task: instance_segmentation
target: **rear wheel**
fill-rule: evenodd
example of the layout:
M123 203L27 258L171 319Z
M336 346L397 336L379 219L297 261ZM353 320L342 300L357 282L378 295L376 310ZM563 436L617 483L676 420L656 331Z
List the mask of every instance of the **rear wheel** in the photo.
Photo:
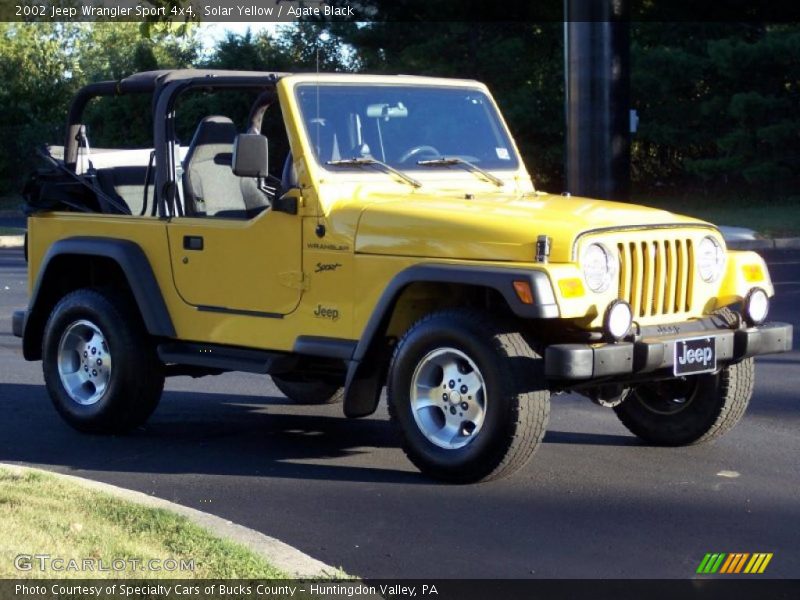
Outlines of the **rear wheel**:
M549 393L544 384L542 361L520 335L498 321L474 310L456 309L432 314L413 325L398 344L391 362L387 387L390 416L402 439L405 453L422 472L435 478L457 482L471 482L506 477L525 465L538 446L544 434L549 414Z
M286 379L275 376L271 377L277 388L288 398L297 404L306 405L334 404L343 401L344 389L340 384L322 381L315 379Z
M164 381L163 369L137 312L123 295L82 288L67 295L58 302L45 327L43 343L43 370L46 386L56 410L72 426L81 431L98 433L119 432L134 428L144 423L156 407L162 393Z
M754 360L750 358L723 368L717 373L643 384L632 390L628 398L614 409L621 422L634 434L646 442L659 445L676 446L700 443L716 439L732 429L743 417L752 395L754 383Z

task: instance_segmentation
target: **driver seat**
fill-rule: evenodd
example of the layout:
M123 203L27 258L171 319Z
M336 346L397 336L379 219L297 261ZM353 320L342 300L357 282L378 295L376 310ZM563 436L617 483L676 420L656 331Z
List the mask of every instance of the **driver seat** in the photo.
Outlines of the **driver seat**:
M183 181L187 214L198 216L210 216L246 218L247 214L245 199L242 192L240 178L234 174L231 167L233 143L237 133L234 124L228 117L215 115L206 117L199 124L189 147L184 163Z

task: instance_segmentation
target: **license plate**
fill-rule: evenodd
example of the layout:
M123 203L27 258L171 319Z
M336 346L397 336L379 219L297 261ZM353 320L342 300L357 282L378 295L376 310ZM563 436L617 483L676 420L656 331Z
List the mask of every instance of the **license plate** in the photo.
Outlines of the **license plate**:
M677 340L674 346L674 375L685 375L712 372L716 370L717 366L715 347L715 342L713 338L692 338L694 339Z

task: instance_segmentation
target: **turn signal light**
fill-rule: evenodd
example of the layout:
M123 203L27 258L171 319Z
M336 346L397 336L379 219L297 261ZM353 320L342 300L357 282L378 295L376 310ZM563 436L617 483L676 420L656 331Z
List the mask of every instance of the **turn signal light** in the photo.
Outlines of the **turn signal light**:
M562 296L565 298L574 298L583 296L585 292L581 279L577 278L560 279L558 283Z
M514 280L513 285L514 289L519 299L522 303L530 305L534 303L533 294L529 281L518 281Z
M751 283L764 281L764 274L762 266L759 264L752 264L748 265L744 265L742 268L744 275L745 280Z

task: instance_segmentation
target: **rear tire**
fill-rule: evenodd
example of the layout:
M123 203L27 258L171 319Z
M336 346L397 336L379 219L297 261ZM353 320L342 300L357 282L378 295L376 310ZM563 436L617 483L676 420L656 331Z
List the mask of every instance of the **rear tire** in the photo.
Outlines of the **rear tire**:
M718 373L688 377L685 382L674 380L643 385L633 390L628 398L614 409L621 422L636 436L651 444L667 446L678 446L708 442L726 434L740 421L746 410L753 392L755 374L753 358L749 358L741 362L724 367Z
M310 379L306 380L299 379L295 380L284 379L272 375L272 379L277 388L288 398L295 403L301 405L314 405L333 404L342 402L344 394L344 388L339 384Z
M492 480L508 476L524 466L536 450L544 435L549 415L549 392L546 388L541 358L519 334L499 321L475 310L455 309L430 314L412 326L397 345L390 366L387 386L390 417L399 432L406 455L425 474L441 480L463 483Z
M81 289L64 296L55 307L45 327L43 342L43 370L46 386L54 406L64 420L77 430L93 433L115 433L130 430L144 423L156 407L163 391L164 373L138 312L124 295L92 289Z

